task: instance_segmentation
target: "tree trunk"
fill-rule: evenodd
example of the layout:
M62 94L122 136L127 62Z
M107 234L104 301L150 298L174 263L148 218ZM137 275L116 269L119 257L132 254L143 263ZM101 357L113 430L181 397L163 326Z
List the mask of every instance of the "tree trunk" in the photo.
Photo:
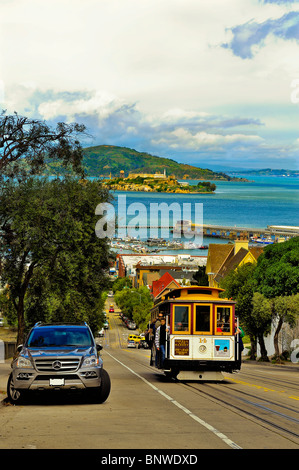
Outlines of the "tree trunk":
M25 328L24 309L24 297L20 295L19 300L17 307L18 327L17 342L17 346L24 343L25 337Z
M261 361L268 362L269 362L269 358L268 357L267 352L264 341L263 333L259 333L258 335L258 339L260 347L261 353Z
M257 342L256 337L252 336L254 335L248 335L250 336L251 348L250 356L250 360L256 360L257 351L256 340Z
M275 354L278 361L280 357L279 342L278 344L279 334L282 327L283 321L282 317L279 317L279 319L274 335L274 344Z
M25 330L26 326L25 323L24 306L24 302L25 296L29 283L30 280L32 276L35 265L34 263L31 263L25 275L25 278L23 283L20 288L17 307L18 325L17 346L24 343L25 339Z

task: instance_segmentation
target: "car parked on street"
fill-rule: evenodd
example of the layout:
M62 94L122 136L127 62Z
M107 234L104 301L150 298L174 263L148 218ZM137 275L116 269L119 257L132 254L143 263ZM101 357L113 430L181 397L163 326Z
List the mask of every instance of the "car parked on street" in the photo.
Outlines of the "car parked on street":
M128 340L127 347L130 348L136 348L137 346L137 342L136 344L134 340Z
M103 366L103 362L98 353L103 347L96 344L90 328L86 323L74 324L46 324L38 322L31 330L24 344L18 346L17 350L19 354L12 362L12 371L9 377L7 387L7 393L10 403L17 404L23 402L28 395L35 391L64 390L72 391L79 390L89 393L98 403L104 402L110 394L110 378Z

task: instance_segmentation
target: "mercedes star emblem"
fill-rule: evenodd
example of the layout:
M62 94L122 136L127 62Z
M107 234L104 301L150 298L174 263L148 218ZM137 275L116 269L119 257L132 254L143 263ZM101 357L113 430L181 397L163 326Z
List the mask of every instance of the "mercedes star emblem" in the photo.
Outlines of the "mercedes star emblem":
M52 364L53 369L57 370L61 369L62 365L60 361L54 361Z

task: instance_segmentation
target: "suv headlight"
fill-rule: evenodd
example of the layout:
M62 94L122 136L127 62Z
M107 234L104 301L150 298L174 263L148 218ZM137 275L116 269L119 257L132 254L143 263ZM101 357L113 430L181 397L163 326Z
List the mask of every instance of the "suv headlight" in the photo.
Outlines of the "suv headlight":
M30 360L26 358L23 356L19 356L17 360L16 365L19 368L32 368L33 366Z
M85 358L83 362L82 367L89 367L98 365L99 361L97 356L93 355Z

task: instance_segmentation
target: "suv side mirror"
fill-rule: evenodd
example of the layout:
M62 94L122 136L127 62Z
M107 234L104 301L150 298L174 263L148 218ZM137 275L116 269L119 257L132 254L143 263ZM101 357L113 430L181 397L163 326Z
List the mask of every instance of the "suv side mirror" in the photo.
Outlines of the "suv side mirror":
M17 352L20 352L22 350L23 346L22 344L21 344L17 346Z
M96 347L97 351L100 351L104 348L99 344L97 344Z

